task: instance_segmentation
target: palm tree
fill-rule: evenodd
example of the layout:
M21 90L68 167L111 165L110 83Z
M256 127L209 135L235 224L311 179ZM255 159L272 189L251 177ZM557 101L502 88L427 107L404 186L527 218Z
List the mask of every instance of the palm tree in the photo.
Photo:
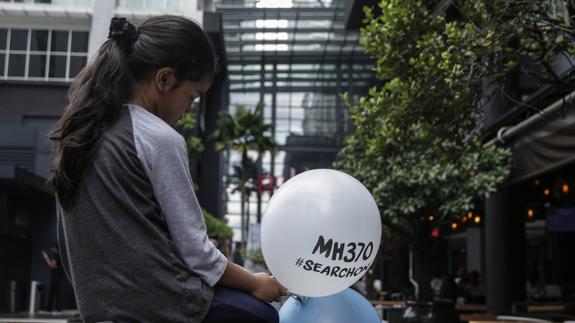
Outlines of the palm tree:
M241 162L240 169L235 171L239 178L238 186L241 198L241 208L240 212L241 220L241 241L244 242L245 238L246 225L244 220L245 216L245 206L249 195L248 190L249 180L248 171L250 167L250 160L248 156L248 150L256 150L260 156L263 152L270 151L274 151L278 145L270 134L274 125L264 123L263 118L263 102L258 102L253 112L242 105L237 105L235 113L232 115L227 111L221 112L217 123L216 131L211 136L215 143L215 149L218 150L229 148L241 154Z
M233 194L244 191L246 195L243 197L248 203L245 204L245 208L244 217L241 221L242 232L249 231L250 215L250 206L249 201L252 195L252 193L257 192L258 169L254 161L249 157L243 167L241 165L233 165L233 172L227 184L232 188L231 193Z

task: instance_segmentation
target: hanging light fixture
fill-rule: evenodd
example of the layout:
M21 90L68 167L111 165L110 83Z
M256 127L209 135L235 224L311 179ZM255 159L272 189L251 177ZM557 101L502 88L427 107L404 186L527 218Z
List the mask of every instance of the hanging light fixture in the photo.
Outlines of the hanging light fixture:
M458 224L455 222L454 221L451 225L452 230L456 230L458 228Z
M475 216L474 218L474 222L477 224L478 224L482 221L481 220L480 216Z
M533 209L528 209L527 211L527 215L530 219L531 218L535 215L535 213Z
M547 187L545 190L544 188L543 194L544 192L544 196L548 197L550 195L550 191Z
M570 188L568 183L564 183L562 186L562 191L564 194L568 194L570 189Z

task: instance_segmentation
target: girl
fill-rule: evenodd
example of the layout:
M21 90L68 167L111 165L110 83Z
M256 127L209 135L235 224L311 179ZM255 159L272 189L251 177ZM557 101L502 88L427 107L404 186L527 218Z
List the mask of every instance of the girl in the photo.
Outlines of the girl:
M112 18L109 36L92 63L84 68L70 86L69 104L51 136L55 143L52 175L49 181L56 191L58 202L58 232L63 264L74 286L80 313L85 322L278 322L277 313L268 303L286 294L286 290L265 273L253 274L230 262L208 239L202 215L192 188L184 139L168 125L185 113L192 101L208 91L217 68L214 49L206 34L193 21L177 16L161 16L149 19L136 28L123 18Z

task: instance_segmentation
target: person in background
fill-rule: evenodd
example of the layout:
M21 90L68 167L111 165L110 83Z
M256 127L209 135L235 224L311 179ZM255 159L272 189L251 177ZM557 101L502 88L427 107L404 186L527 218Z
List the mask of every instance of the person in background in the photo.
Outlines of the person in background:
M233 253L232 259L235 264L242 266L244 265L244 261L242 253L242 246L241 242L237 242L235 246L235 249Z
M50 269L50 282L47 303L46 309L49 311L61 311L61 289L62 285L65 281L65 273L61 265L60 253L58 245L55 241L49 247L49 255L46 251L42 251L42 256L45 262Z
M434 271L432 281L431 279L430 286L431 288L434 296L439 296L441 291L442 279L440 274L439 271Z
M466 281L465 290L465 294L466 302L471 303L476 303L476 304L485 302L485 293L482 282L480 278L480 273L477 271L471 271L468 275Z
M458 295L458 289L454 279L455 278L450 275L444 274L442 277L441 281L441 285L438 297L442 299L456 300L456 299Z
M367 298L367 286L365 280L366 282L366 277L364 276L352 285L352 286L349 287L359 293L363 296Z
M231 261L232 253L232 240L229 238L225 238L224 240L223 249L223 253L229 261L230 259Z

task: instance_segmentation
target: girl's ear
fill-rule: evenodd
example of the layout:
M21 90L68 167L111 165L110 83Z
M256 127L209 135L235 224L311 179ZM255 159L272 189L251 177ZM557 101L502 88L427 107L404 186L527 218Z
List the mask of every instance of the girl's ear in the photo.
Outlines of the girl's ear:
M171 90L176 87L177 83L177 78L176 80L175 72L172 68L168 67L163 67L155 72L153 81L155 86L159 93L165 93Z

